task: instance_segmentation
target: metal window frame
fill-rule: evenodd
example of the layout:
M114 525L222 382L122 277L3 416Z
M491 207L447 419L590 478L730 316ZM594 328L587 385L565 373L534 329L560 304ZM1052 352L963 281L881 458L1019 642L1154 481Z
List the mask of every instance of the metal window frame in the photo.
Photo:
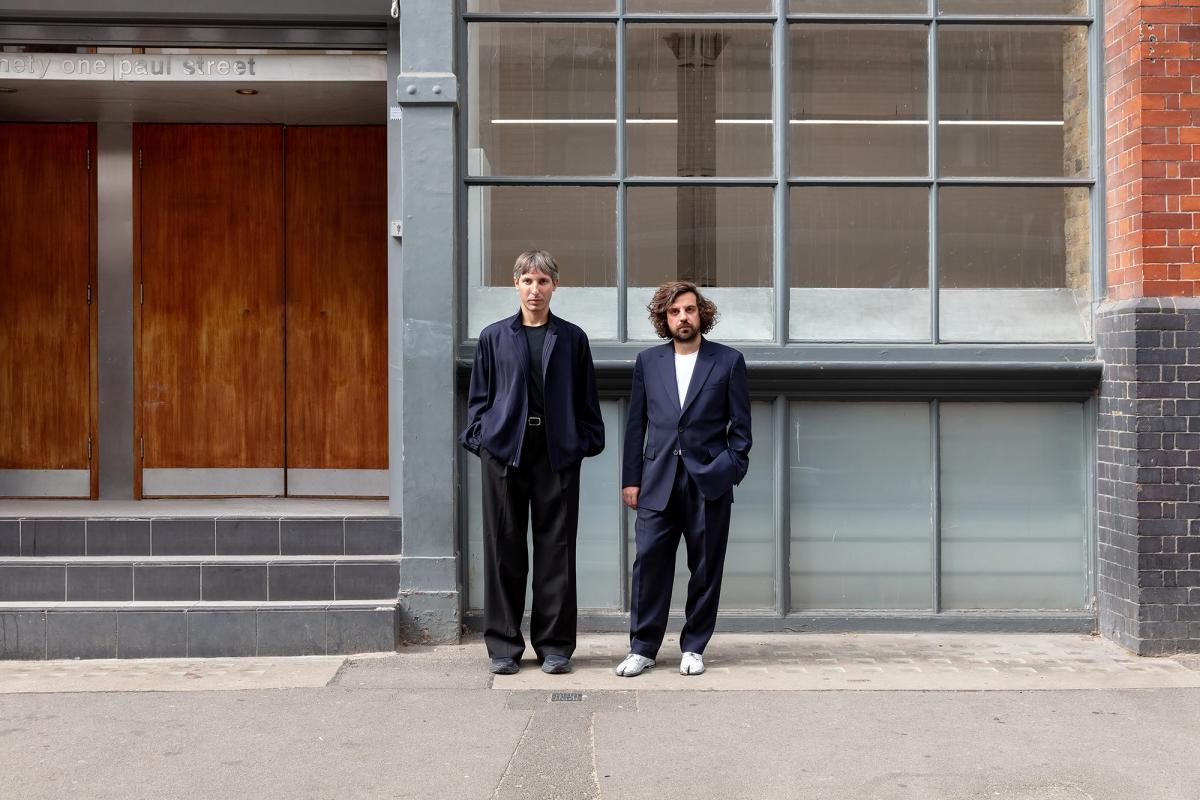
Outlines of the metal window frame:
M773 188L772 274L775 290L773 339L739 345L758 376L753 398L770 403L775 440L787 442L792 402L805 399L922 401L930 412L931 520L931 611L792 611L790 595L790 501L788 448L777 446L773 463L775 540L774 608L722 613L722 630L1013 630L1090 631L1094 625L1096 584L1094 466L1095 402L1090 389L1098 379L1093 311L1104 294L1103 115L1102 9L1087 15L937 15L933 0L928 14L788 14L788 0L776 0L774 14L628 14L625 0L617 0L612 13L461 13L459 23L460 85L468 85L468 27L475 23L605 23L616 27L616 170L613 176L471 176L466 174L467 113L459 113L461 211L465 216L468 190L476 186L606 186L616 190L617 340L592 343L604 398L618 401L618 417L628 409L624 391L635 356L649 344L628 339L627 257L627 196L629 187L700 185ZM991 402L1078 401L1091 439L1084 443L1086 587L1090 603L1083 611L944 611L941 602L940 404L943 399ZM938 190L942 186L1084 187L1090 190L1093 339L1079 343L970 343L941 341L939 334L937 239ZM1070 25L1087 27L1089 111L1088 175L1066 177L943 177L938 171L938 32L942 25ZM625 130L625 26L629 23L770 23L772 27L772 175L698 178L628 175ZM793 186L857 186L919 186L929 189L930 340L926 342L813 342L789 340L789 194ZM812 22L832 24L924 24L928 30L928 168L925 176L791 176L788 146L791 25ZM617 549L620 611L582 610L580 622L583 630L610 630L628 625L631 554L628 544L628 515L622 512ZM825 386L797 388L817 374L894 375L895 387L863 389L869 379L834 378ZM458 330L460 375L469 364L475 343ZM983 377L929 384L928 374L965 375L977 371ZM459 291L460 319L465 326L467 296ZM469 623L479 616L468 601L463 605ZM1032 371L1038 374L1026 382L1019 377ZM466 267L466 247L461 247L460 261Z

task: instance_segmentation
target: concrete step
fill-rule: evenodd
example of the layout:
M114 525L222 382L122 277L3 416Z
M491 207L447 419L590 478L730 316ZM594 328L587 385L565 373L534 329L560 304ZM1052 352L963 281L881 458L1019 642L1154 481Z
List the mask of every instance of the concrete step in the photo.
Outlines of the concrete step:
M289 602L252 603L244 602L0 602L0 659L144 658L331 655L395 650L398 634L397 603L393 600L379 601Z
M104 556L0 558L0 602L244 602L369 600L395 602L400 586L400 562L398 556L205 556Z
M365 555L389 555L401 553L402 523L398 516L271 516L137 517L0 517L0 558L28 556L47 557L108 556Z

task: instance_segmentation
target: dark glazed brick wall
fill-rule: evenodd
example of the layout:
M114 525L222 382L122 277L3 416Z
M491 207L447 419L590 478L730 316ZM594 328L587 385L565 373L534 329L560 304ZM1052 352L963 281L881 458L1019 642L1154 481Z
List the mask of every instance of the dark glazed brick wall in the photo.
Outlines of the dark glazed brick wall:
M1097 314L1097 339L1105 366L1099 406L1097 455L1098 575L1099 622L1102 633L1135 652L1148 655L1200 650L1200 300L1192 298L1144 298L1105 305Z

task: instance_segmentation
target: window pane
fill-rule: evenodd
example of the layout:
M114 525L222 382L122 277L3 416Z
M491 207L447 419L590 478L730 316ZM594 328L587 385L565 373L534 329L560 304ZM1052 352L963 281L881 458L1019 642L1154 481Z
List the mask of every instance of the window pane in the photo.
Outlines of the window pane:
M1013 14L1082 15L1089 13L1087 0L939 0L939 14Z
M790 338L806 340L929 340L928 189L908 187L795 187L790 190Z
M627 68L627 163L631 175L712 176L766 176L772 173L771 52L772 31L769 25L665 25L631 24L626 28Z
M579 608L619 610L621 600L619 538L620 508L618 441L622 434L615 401L601 401L601 410L605 425L605 448L602 454L582 461L579 523L576 559ZM478 458L468 455L465 492L468 499L468 530L467 555L469 608L481 609L483 605L483 582L482 511L480 463ZM531 599L531 575L527 584L525 611L529 612Z
M793 609L932 608L932 516L929 407L926 403L864 403L800 402L792 404L789 468L791 495L791 593Z
M513 263L520 252L532 248L546 249L553 254L560 268L560 287L552 298L552 312L582 326L592 339L615 339L617 294L615 249L616 189L605 187L531 186L475 187L469 188L467 230L468 264L468 338L476 338L484 326L518 311L518 299L513 283Z
M468 98L468 173L472 175L613 175L615 166L615 26L606 24L480 23L468 26L469 67Z
M615 0L467 0L467 12L513 13L536 12L615 12Z
M1086 571L1085 427L1082 405L1067 403L1022 404L942 403L941 412L942 601L945 608L1083 609L1087 601Z
M1090 229L1089 190L1084 187L944 187L940 189L939 214L940 337L949 341L1087 341L1091 338Z
M645 309L656 288L667 281L689 280L704 288L704 294L718 305L722 316L715 339L768 339L773 337L772 231L773 195L770 187L739 187L688 186L684 187L631 187L628 191L628 334L631 339L657 339Z
M752 405L752 428L753 444L747 476L734 490L735 500L732 507L729 539L720 602L721 609L771 609L775 603L775 570L776 558L773 473L775 438L772 429L772 403L755 401ZM671 598L671 609L678 611L684 610L689 575L686 559L686 547L681 537ZM629 510L628 530L630 570L636 553L634 523L635 513Z
M740 13L771 13L774 9L774 0L626 0L626 10L631 13L704 13L708 12L717 13L735 12Z
M848 26L807 24L791 26L791 115L789 147L792 175L859 176L925 175L928 171L927 58L928 27L921 25L858 25Z
M789 13L870 14L923 14L928 12L928 0L791 0Z
M1081 176L1089 173L1088 48L1086 26L952 26L939 29L939 165L942 174L952 176Z

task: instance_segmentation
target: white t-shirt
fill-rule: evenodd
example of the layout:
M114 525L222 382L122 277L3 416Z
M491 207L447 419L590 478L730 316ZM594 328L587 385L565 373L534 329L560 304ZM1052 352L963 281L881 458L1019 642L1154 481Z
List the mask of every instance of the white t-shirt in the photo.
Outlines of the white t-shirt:
M687 397L687 392L696 363L697 363L698 351L687 355L675 354L675 366L678 391L681 408Z

